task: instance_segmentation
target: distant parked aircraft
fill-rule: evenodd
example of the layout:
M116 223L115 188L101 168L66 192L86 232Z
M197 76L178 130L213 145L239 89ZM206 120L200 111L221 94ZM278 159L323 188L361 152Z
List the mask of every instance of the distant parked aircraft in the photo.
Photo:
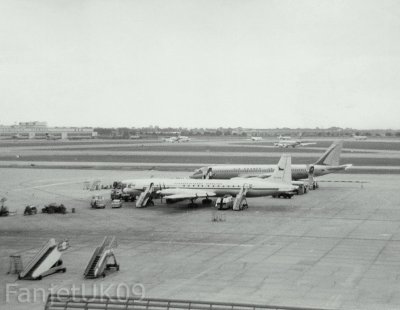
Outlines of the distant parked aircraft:
M294 148L298 146L302 146L313 145L317 144L314 142L307 142L300 140L292 140L290 136L279 136L278 141L274 143L275 148L276 147L283 148L287 148L291 147ZM301 132L299 135L299 138L301 138L302 134Z
M353 134L353 138L356 140L366 140L367 138L367 136L361 135L359 135Z
M174 136L167 138L164 139L165 142L175 143L188 142L192 140L189 137L185 136L178 135L180 136Z
M251 139L253 141L261 141L264 139L262 137L254 136L252 136Z
M25 137L20 134L16 134L11 137L13 139L27 139Z
M300 140L279 140L279 141L274 143L275 148L276 147L283 148L287 148L291 147L294 148L298 146L303 146L314 145L317 143L313 142L304 142Z
M46 133L45 136L46 140L57 140L61 139L61 137L53 135L52 134Z

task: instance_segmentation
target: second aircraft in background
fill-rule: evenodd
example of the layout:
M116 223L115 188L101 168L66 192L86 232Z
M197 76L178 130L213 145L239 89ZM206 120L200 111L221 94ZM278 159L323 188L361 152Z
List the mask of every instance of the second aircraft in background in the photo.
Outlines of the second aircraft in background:
M190 177L194 179L229 179L237 177L248 178L255 177L262 178L266 178L270 177L277 165L254 165L244 164L242 165L220 165L206 166L196 170ZM340 158L343 142L341 141L336 141L327 150L315 163L307 165L308 164L299 164L291 166L293 180L305 179L310 177L310 173L312 173L313 177L317 177L332 173L343 171L352 166L351 164L340 165Z

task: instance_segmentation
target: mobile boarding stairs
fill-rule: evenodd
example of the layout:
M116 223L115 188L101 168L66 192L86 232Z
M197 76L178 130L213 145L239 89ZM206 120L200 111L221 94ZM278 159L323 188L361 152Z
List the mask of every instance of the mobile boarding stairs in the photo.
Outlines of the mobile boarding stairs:
M116 260L113 249L118 246L116 240L114 236L106 236L100 246L96 248L85 270L84 275L85 278L90 279L96 278L101 276L105 277L106 273L105 272L111 268L115 268L118 272L119 269L119 265ZM110 259L112 259L113 263L109 263Z
M57 272L66 272L66 269L61 259L62 253L65 249L61 245L65 242L57 243L53 238L46 242L43 246L29 262L24 269L22 266L22 261L20 255L11 256L12 259L14 259L14 264L19 266L22 271L19 272L18 279L33 280L40 280L44 277Z
M139 208L144 207L148 205L152 205L153 204L152 199L153 194L155 190L155 188L154 183L150 183L150 185L144 189L144 190L140 195L137 201L136 202L136 207Z

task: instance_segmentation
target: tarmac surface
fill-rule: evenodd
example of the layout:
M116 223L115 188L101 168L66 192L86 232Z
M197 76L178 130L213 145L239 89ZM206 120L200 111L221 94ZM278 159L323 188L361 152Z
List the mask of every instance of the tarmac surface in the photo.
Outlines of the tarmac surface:
M326 176L324 180L364 181L369 183L337 183L321 182L321 188L303 196L296 196L291 200L267 198L248 199L250 208L241 212L217 211L211 207L188 208L186 204L162 205L157 201L156 206L139 209L129 202L120 209L93 210L89 208L89 200L92 194L108 195L108 191L89 191L83 189L84 182L101 179L107 184L117 179L148 176L149 172L48 169L6 169L2 170L1 188L8 198L7 204L11 211L17 211L17 215L0 219L1 266L1 309L43 309L43 302L31 299L33 305L18 301L16 295L11 292L7 303L6 285L15 284L11 291L27 288L32 296L36 289L71 290L74 285L87 294L110 286L111 296L119 283L128 286L143 285L147 297L186 299L318 307L334 309L400 309L400 215L398 186L400 179L399 175L357 175L347 174ZM69 239L71 247L63 256L68 272L49 276L40 281L16 280L16 275L7 275L10 254L20 253L26 262L50 237ZM116 235L119 245L115 252L122 270L108 274L104 279L83 280L83 272L95 247L99 245L105 235ZM76 214L22 216L24 205L31 203L41 206L54 201L65 203L69 211L74 207ZM181 177L186 173L152 171L154 176ZM212 222L216 216L223 221Z
M89 207L90 196L100 194L109 199L109 190L91 191L84 189L85 184L98 180L107 186L116 180L151 177L187 177L198 164L192 155L199 146L208 146L212 156L200 155L209 161L215 158L241 158L240 152L247 154L249 162L261 156L252 154L254 143L243 141L196 141L183 145L169 145L151 140L144 143L145 149L140 150L144 159L147 150L155 154L155 147L164 146L168 151L160 151L153 157L162 159L166 152L177 158L173 161L144 161L118 162L118 156L125 152L130 157L134 151L127 150L115 141L65 142L60 141L0 143L0 197L7 197L6 204L16 215L0 219L0 309L42 309L48 292L101 293L131 295L127 290L134 288L136 293L142 288L144 297L185 299L338 309L400 309L400 166L393 163L400 146L399 141L345 141L346 161L367 158L373 164L356 167L348 173L323 176L320 180L320 189L291 199L255 198L248 199L249 209L240 212L218 211L211 206L188 207L185 203L166 205L157 200L155 206L137 209L133 203L125 203L121 209L111 209L109 203L105 209L94 210ZM17 280L16 274L7 274L10 254L21 254L25 265L48 238L69 239L71 247L62 256L68 272L51 275L40 281ZM114 250L121 269L100 279L84 280L83 273L94 250L106 235L116 235L119 246ZM69 212L65 214L23 216L24 207L30 203L41 207L52 202L64 203ZM88 161L62 161L61 148L66 148L65 152L77 155L83 152L89 159L99 151L112 158L106 162ZM312 157L320 155L332 141L320 140L316 147L282 151L298 155L294 163L308 154ZM280 154L266 147L269 158L273 159ZM120 146L113 156L106 146ZM235 146L233 157L222 148ZM125 144L128 149L142 142L134 141ZM35 160L23 159L33 154L39 157ZM55 156L50 163L43 156Z

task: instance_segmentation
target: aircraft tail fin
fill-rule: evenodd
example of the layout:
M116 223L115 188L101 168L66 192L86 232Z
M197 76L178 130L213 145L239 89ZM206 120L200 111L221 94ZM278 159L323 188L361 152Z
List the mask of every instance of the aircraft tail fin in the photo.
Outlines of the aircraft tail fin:
M314 164L315 165L337 166L339 166L340 162L340 156L342 149L343 145L343 141L335 141L326 151Z
M284 183L291 184L292 179L291 164L291 155L289 154L283 154L280 159L277 166L271 176L268 180Z

